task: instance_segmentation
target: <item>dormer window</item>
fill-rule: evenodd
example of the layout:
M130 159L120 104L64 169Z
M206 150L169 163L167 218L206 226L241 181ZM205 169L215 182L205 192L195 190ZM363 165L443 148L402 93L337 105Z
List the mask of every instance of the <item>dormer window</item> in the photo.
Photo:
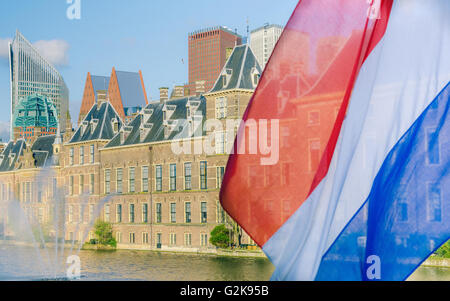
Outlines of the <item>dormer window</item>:
M14 160L15 160L16 154L12 153L12 155L11 153L9 157L10 161L10 165L13 164Z
M175 106L177 105L169 105L165 104L163 108L163 122L167 124L167 123L175 111L177 107Z
M251 72L252 82L253 88L256 88L259 83L260 78L261 74L260 73L256 67L254 67Z
M260 76L259 74L254 74L253 79L254 86L257 86L259 82Z
M115 118L114 117L111 121L114 134L118 133L119 131L119 121Z
M99 119L92 119L91 122L91 134L93 134L94 133L99 122Z
M83 136L85 132L85 131L89 125L89 122L87 121L83 121L83 122L80 129L81 133L81 136Z
M142 143L147 137L153 127L153 124L144 124L140 126L140 142Z
M129 135L133 129L133 127L128 126L124 126L121 131L120 134L120 139L121 144L125 143L125 142L127 139Z
M143 119L143 123L148 123L150 119L153 114L154 110L152 109L145 109L142 111Z
M223 87L226 87L227 85L227 76L226 75L222 75L222 83Z

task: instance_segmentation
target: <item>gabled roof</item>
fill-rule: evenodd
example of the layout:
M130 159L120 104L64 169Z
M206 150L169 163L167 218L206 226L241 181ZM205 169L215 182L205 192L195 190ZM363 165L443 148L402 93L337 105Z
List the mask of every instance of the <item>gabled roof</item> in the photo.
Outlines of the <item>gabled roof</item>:
M239 89L245 89L254 90L256 86L253 79L253 75L257 74L258 76L262 74L262 70L254 54L249 45L241 45L235 47L217 80L210 92L216 92L224 90ZM223 77L226 77L226 85L224 85Z
M120 94L123 102L123 107L144 107L147 103L146 97L144 93L145 89L142 85L140 74L138 72L134 72L116 71L117 79L119 87Z
M206 119L206 99L202 96L197 97L189 97L168 101L164 103L151 103L138 114L128 126L122 128L120 132L104 147L109 148L121 146L134 145L156 142L169 141L171 140L202 136L206 134L203 130L203 124ZM190 130L190 120L194 126L193 132ZM188 117L188 107L190 108L191 118ZM164 122L164 111L166 111L167 118ZM145 130L142 138L141 129Z
M25 140L21 139L16 142L11 141L7 145L3 151L0 156L0 172L4 172L14 170L15 163L17 162L19 157L23 154L23 150L26 146Z
M119 130L122 125L122 121L117 113L113 107L110 103L105 101L100 104L94 104L91 109L86 116L69 142L69 144L74 143L85 142L95 140L108 140L112 138L115 134L113 130L113 123L112 125L114 119L118 121Z
M54 163L51 160L53 154L53 145L55 141L56 137L55 135L44 136L38 137L34 143L31 148L36 165L36 167L41 167L50 166Z
M93 88L95 94L95 98L97 101L98 97L98 91L108 91L110 77L102 76L91 75L91 77Z

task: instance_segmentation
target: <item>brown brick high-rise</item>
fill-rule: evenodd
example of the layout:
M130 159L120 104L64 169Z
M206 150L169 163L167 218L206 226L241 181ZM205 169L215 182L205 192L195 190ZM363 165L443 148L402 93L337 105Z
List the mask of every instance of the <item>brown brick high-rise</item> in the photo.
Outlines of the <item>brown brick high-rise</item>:
M239 35L224 27L215 27L194 32L189 34L189 82L188 86L190 95L196 94L196 82L205 81L204 91L209 91L213 86L227 59L227 49L232 48L242 43L242 39Z

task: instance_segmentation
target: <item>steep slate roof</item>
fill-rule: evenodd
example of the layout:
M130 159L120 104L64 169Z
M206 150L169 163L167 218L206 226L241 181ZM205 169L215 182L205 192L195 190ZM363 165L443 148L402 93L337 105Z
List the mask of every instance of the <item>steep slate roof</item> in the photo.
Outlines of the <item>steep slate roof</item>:
M159 103L151 103L139 113L131 123L127 126L122 128L120 132L104 147L108 148L129 145L133 145L156 142L166 141L176 139L190 138L189 121L192 120L194 127L194 136L203 136L207 134L203 131L203 125L206 120L206 99L202 96L198 97L187 97L168 101L163 104ZM141 129L146 127L152 126L141 140ZM168 118L165 123L163 119L163 112L168 106L171 111L166 113ZM194 119L189 119L187 115L187 108L189 104L192 118ZM166 132L169 127L174 124L173 130ZM127 132L126 139L124 133ZM143 120L148 117L148 120Z
M102 76L91 75L92 85L93 83L93 89L95 94L95 98L97 101L98 97L98 91L106 91L107 93L109 85L110 77Z
M250 45L241 45L235 47L216 82L210 92L217 92L222 90L239 89L248 89L253 90L257 87L253 83L252 75L255 73L261 75L262 71L253 52L249 46ZM227 85L223 86L223 76L227 76Z
M119 125L119 130L123 123L119 116L113 107L109 102L102 102L100 105L94 104L73 136L69 142L69 144L74 143L85 142L95 140L108 140L112 138L115 134L113 130L113 126L112 122L114 118L118 121ZM93 124L96 120L97 125Z
M47 136L44 136L38 137L32 146L31 150L32 150L34 158L36 163L36 167L40 167L49 166L53 164L52 160L51 162L51 158L53 155L53 145L55 141L56 137L55 135L51 135Z
M14 143L13 141L9 142L0 156L0 172L4 172L13 170L15 164L20 156L23 155L23 150L26 146L26 145L25 141L21 139ZM14 159L10 160L12 155L14 155Z
M123 107L142 107L146 105L146 98L144 94L144 88L141 81L140 75L138 72L134 72L116 71L117 79L119 87L120 94L123 102Z

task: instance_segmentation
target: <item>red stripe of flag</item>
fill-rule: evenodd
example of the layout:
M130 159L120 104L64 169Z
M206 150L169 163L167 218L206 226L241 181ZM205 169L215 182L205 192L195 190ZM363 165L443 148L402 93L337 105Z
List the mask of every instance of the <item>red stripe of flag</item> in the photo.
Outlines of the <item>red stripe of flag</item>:
M355 80L364 61L382 38L386 30L393 0L301 0L294 11L268 63L244 116L243 121L279 120L279 160L275 165L263 166L260 160L268 156L249 154L249 129L237 137L236 144L245 142L247 153L230 155L220 195L222 205L229 215L236 220L258 245L263 246L267 241L298 209L327 174L345 116ZM258 126L258 131L264 130L262 126ZM276 124L269 121L269 127Z

